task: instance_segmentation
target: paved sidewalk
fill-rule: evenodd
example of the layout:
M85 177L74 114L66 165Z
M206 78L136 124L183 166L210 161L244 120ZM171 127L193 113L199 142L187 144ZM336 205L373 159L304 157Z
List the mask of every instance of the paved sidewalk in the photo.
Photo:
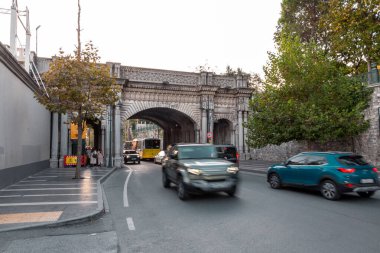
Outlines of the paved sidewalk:
M82 168L81 173L82 179L73 179L75 172L75 168L67 168L47 169L26 178L12 185L0 190L0 232L44 225L49 225L66 224L72 222L94 218L104 212L103 190L101 184L114 170L114 168L94 167L92 168Z

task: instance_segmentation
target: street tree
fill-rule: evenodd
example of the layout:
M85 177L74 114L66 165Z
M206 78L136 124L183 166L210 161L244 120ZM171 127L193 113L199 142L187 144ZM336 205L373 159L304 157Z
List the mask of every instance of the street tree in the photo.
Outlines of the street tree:
M326 32L331 55L333 58L349 67L351 73L356 74L363 72L370 71L370 63L380 61L380 0L368 0L364 1L350 0L328 0L324 6L326 10L319 23L320 29Z
M78 44L74 54L65 54L61 49L58 55L54 57L49 69L43 76L44 81L46 86L47 94L43 95L36 95L37 100L53 112L69 114L72 122L78 126L77 166L76 164L75 180L80 178L80 172L82 148L82 137L83 127L86 119L94 119L100 116L104 112L106 105L114 104L118 100L118 96L120 89L116 83L115 79L111 77L109 69L104 65L97 64L99 60L98 51L91 42L87 43L82 51L80 36L80 14L81 10L79 0L78 1L78 26L77 30Z
M325 44L325 34L319 27L319 22L323 14L326 10L325 6L327 1L319 0L283 0L281 6L281 16L280 16L275 34L275 39L278 43L281 39L281 36L285 33L291 35L299 36L300 40L307 43L311 41L316 42L321 45Z
M253 147L259 148L269 144L280 144L284 142L295 140L302 140L312 142L324 142L342 139L355 136L368 128L368 122L364 119L363 110L368 107L370 96L370 90L366 88L364 84L357 80L346 76L334 61L326 57L325 52L315 43L303 43L299 37L286 35L281 38L280 49L278 53L270 53L269 58L269 63L264 69L265 74L264 91L255 93L250 103L252 114L248 121L248 144Z

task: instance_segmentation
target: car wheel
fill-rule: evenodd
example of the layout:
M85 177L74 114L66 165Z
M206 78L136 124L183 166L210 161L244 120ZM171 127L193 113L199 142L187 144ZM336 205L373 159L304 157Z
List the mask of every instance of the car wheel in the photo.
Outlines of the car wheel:
M163 170L162 173L162 183L164 188L169 188L170 186L170 180L168 178L167 174L165 170Z
M270 185L270 187L274 189L278 189L281 188L281 182L279 176L277 175L279 174L273 173L269 175L269 177L268 181Z
M369 191L365 192L358 192L358 195L361 197L365 198L369 198L375 194L375 191Z
M184 200L188 199L189 196L182 178L179 179L179 180L177 192L179 199Z
M329 180L324 180L320 185L320 191L323 197L329 200L337 200L339 199L341 195L336 186L336 185L333 181Z
M234 197L236 193L237 188L238 187L234 186L229 190L225 192L231 197Z
M138 164L140 164L140 160L139 159Z

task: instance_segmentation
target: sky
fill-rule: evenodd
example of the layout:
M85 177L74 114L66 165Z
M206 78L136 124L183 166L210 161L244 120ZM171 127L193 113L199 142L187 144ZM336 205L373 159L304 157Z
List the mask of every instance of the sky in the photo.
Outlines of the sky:
M207 66L217 74L224 73L227 65L234 69L241 68L246 72L263 74L262 68L266 64L268 51L274 51L273 37L280 14L281 0L137 0L109 0L105 1L81 0L81 42L85 43L91 40L98 49L101 57L101 62L118 62L124 65L140 67L195 72L198 66ZM27 6L30 14L31 40L31 50L36 51L36 27L40 25L38 32L38 57L50 57L58 53L60 47L67 53L73 52L77 41L77 0L18 0L19 9L24 11ZM4 44L9 44L10 14L0 14L0 41ZM13 0L0 0L0 8L10 9ZM24 32L19 22L18 29L21 44L25 44Z

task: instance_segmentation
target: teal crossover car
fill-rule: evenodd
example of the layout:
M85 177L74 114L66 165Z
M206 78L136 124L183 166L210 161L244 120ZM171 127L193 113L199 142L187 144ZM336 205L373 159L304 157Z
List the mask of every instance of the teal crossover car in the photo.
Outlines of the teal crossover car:
M277 164L268 168L267 176L267 180L271 187L275 189L281 188L281 186L288 186L305 187L318 189L325 198L329 200L336 200L340 198L342 193L349 192L355 192L362 197L371 197L380 188L378 170L373 166L365 161L362 156L347 152L304 152L292 157L282 164Z

